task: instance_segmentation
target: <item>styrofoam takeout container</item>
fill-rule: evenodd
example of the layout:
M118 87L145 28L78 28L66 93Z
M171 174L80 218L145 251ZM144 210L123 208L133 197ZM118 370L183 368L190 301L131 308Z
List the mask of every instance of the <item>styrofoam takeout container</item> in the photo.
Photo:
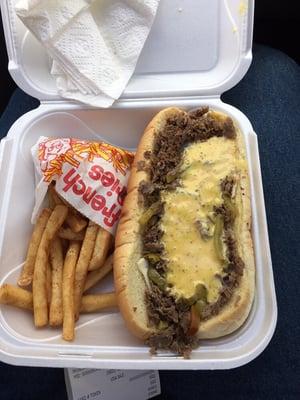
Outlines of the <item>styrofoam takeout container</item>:
M129 148L135 148L146 125L154 114L163 107L176 105L189 109L206 104L231 116L239 126L245 138L252 192L253 235L256 264L256 291L254 304L246 322L238 331L221 339L202 341L189 360L167 353L151 356L147 348L127 331L120 315L116 312L105 312L100 314L82 316L76 328L76 339L73 344L62 341L60 329L35 329L30 313L7 306L0 306L0 359L11 364L39 366L147 369L225 369L240 366L250 361L263 351L271 339L276 325L277 311L262 185L257 139L250 122L240 111L222 102L219 95L233 86L244 76L251 62L252 33L254 1L226 0L161 0L157 17L140 59L135 73L121 99L110 109L92 109L63 100L57 95L54 81L49 72L51 63L44 50L16 17L13 0L4 0L1 4L9 61L9 70L17 84L24 90L41 101L40 106L17 120L1 143L0 154L0 230L0 282L15 283L24 259L31 229L30 219L34 203L34 173L30 150L31 146L43 135L101 140ZM113 282L108 278L101 285L101 290L111 289Z

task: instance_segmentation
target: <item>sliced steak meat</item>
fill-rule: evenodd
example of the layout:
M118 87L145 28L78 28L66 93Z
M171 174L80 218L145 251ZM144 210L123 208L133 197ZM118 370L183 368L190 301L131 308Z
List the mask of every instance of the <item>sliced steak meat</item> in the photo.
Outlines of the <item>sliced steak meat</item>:
M226 176L226 177L221 183L221 188L223 195L228 196L229 198L233 197L234 187L236 183L235 178L232 176Z
M189 144L198 141L205 141L214 136L230 138L234 138L236 134L231 118L217 119L209 113L208 107L204 107L189 113L184 113L168 119L163 129L156 134L152 151L144 152L144 158L148 161L139 163L138 168L145 170L148 174L149 181L142 181L139 186L139 193L142 199L144 208L148 209L151 205L160 201L160 194L162 190L174 190L179 184L177 178L181 163L184 150ZM145 294L149 323L157 328L157 333L148 338L148 343L154 352L160 348L168 349L187 357L192 349L197 345L198 341L195 337L188 334L191 321L190 305L180 299L176 299L165 290L161 290L155 283L151 282L151 290L147 290ZM234 289L238 284L243 273L244 264L239 256L233 230L234 216L225 203L221 206L214 209L215 213L222 215L224 222L224 233L229 262L227 267L226 274L222 279L222 288L218 299L215 303L205 306L201 316L203 320L217 314L220 310L230 299ZM153 253L157 256L152 257L151 268L155 268L160 275L164 276L167 269L167 261L163 259L164 248L161 242L163 233L160 226L160 221L163 210L151 217L142 231L143 255ZM232 177L228 177L220 184L223 196L233 197L233 193L235 181Z
M196 141L204 141L214 136L224 136L228 138L235 138L235 131L233 123L229 117L224 120L218 120L208 113L208 107L203 107L188 114L186 113L168 119L164 128L156 137L152 153L151 160L153 175L151 179L153 183L167 183L167 175L180 164L183 150L189 144Z
M174 297L161 290L153 284L151 290L146 292L146 304L150 323L151 323L158 327L161 322L166 325L148 339L148 343L154 352L155 351L160 348L169 349L187 357L191 350L199 342L193 337L188 335L188 332L190 324L190 312L189 307L183 305L180 301L176 301Z
M139 192L142 197L145 209L146 208L147 208L152 204L158 201L160 196L159 189L155 187L155 185L151 182L142 181L139 185Z

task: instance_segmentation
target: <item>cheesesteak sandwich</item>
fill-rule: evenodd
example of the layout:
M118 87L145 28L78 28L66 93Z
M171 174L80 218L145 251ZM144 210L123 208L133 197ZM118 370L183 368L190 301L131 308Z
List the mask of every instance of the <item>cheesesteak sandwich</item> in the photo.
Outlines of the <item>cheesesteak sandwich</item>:
M187 357L201 338L217 338L228 334L240 327L248 316L253 299L255 271L251 231L251 217L250 194L247 165L242 135L229 117L219 112L204 107L195 111L187 112L177 108L168 108L157 114L147 127L138 147L117 232L114 262L115 284L120 310L130 331L149 345L154 353L158 349L167 349Z

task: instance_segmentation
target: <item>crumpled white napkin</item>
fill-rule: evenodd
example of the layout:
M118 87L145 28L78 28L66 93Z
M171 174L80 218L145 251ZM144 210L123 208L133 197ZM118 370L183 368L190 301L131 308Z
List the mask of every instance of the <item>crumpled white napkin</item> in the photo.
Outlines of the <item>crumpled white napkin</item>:
M122 93L134 71L140 54L151 28L160 0L19 0L15 8L17 14L26 26L46 48L53 61L51 72L56 78L56 82L59 94L63 97L79 101L97 107L109 107Z

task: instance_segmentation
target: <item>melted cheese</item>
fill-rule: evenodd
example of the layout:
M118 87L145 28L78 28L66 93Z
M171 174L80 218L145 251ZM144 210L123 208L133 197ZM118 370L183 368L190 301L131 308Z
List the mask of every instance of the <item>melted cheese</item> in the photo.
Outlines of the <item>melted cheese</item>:
M162 242L165 248L165 255L168 261L167 282L172 285L171 292L177 297L188 297L192 296L198 283L204 283L208 290L208 301L213 302L217 300L221 284L220 280L216 275L221 275L224 266L216 254L213 239L204 240L201 235L197 226L196 221L202 218L206 218L213 210L213 206L223 204L220 184L221 180L238 170L239 162L236 141L220 137L213 137L207 141L195 143L187 147L184 151L180 177L182 185L174 191L167 191L162 193L162 199L165 204L165 210L161 222L163 233Z

